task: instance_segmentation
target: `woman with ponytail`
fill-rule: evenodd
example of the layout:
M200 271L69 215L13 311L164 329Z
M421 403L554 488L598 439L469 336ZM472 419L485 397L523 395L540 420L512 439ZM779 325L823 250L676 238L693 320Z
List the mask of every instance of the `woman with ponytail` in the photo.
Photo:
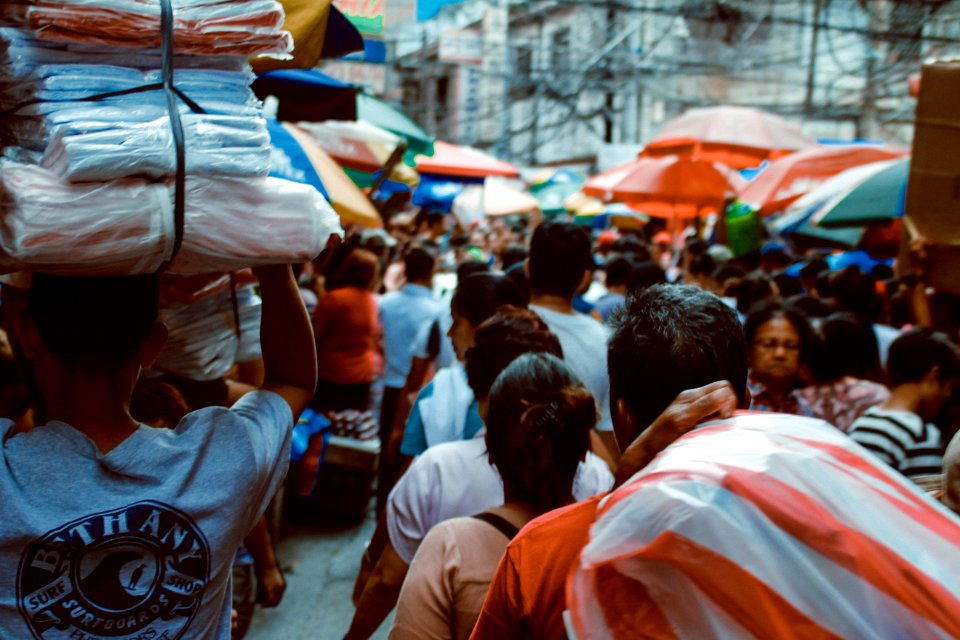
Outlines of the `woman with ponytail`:
M590 446L590 431L598 420L593 397L560 359L544 353L528 353L517 358L498 376L480 410L487 428L485 436L489 459L503 478L504 504L470 517L449 519L435 526L420 545L403 586L390 638L468 638L481 609L490 582L506 546L520 528L535 517L573 502L573 479Z

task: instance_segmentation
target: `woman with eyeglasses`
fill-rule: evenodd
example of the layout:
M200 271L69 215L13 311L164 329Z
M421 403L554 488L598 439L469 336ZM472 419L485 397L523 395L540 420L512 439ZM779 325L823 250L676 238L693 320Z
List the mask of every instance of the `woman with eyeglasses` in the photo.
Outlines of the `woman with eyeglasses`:
M751 308L744 325L744 329L749 349L749 373L748 384L751 395L750 410L789 413L798 413L798 405L790 393L801 384L801 357L809 347L812 333L805 317L793 309L783 306L779 301L769 300L758 304Z

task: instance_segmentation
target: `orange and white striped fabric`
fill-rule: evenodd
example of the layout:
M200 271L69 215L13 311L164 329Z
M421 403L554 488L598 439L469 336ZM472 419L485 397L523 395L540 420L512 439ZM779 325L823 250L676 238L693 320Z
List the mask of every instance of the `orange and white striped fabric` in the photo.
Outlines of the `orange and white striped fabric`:
M937 639L960 638L960 519L834 428L821 421L777 414L750 414L708 424L675 442L634 478L603 501L585 547L567 585L567 620L571 638L682 638L697 639L792 638Z

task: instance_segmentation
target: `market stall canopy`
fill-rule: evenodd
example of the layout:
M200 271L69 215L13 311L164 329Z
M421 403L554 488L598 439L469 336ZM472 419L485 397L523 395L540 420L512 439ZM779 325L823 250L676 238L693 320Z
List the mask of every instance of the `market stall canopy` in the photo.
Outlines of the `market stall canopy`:
M512 215L526 215L539 210L539 203L534 197L524 191L522 184L502 177L487 177L482 184L467 184L453 202L452 212L464 226L468 227L473 223L482 221L486 217L500 217Z
M357 119L369 123L393 133L403 138L409 151L415 154L433 155L434 150L434 137L426 133L423 129L404 114L388 104L369 95L361 93L356 97Z
M434 146L434 153L433 157L420 156L416 157L416 167L419 172L447 176L475 178L480 177L494 176L515 177L519 172L517 167L509 163L501 161L486 153L473 148L460 146L437 140Z
M666 155L676 155L706 162L719 162L736 169L743 169L757 166L764 160L771 160L814 145L814 141L803 133L797 125L783 118L754 108L733 106L719 106L691 109L679 117L669 122L642 152L641 156L658 157Z
M763 216L786 209L789 205L833 176L853 167L901 157L909 153L905 150L893 147L870 145L825 145L802 150L774 161L746 186L740 194L740 200L758 209Z
M295 45L292 59L286 60L273 57L260 56L253 59L251 63L256 73L261 73L281 69L311 69L322 59L338 58L364 49L363 39L359 32L336 7L331 5L331 0L279 0L284 9L285 17L283 28L292 34Z
M317 173L323 185L329 201L344 222L369 227L382 227L381 217L369 199L353 182L338 164L304 131L289 123L281 123L283 127L302 149L309 161L312 169Z
M894 162L878 171L833 200L816 213L812 219L815 224L825 228L854 227L868 225L883 225L903 216L910 162L909 158Z
M530 184L530 192L538 201L542 212L546 215L557 215L569 211L564 205L564 200L580 190L585 181L586 177L578 172L569 169L562 168L539 171Z
M353 86L335 79L317 70L290 69L267 72L259 76L252 85L253 90L261 100L273 94L279 101L277 118L282 121L292 121L357 120L357 110L358 90Z
M607 202L621 202L647 215L665 218L690 218L719 212L727 199L736 195L743 186L743 181L736 172L723 165L668 156L664 157L643 157L590 178L582 189L586 195L600 198Z
M319 146L325 150L360 186L368 186L365 177L376 173L382 169L401 140L398 136L365 122L328 121L319 123L311 122L299 122L298 127L309 134ZM413 186L418 185L419 177L415 171L402 163L395 163L388 178L393 181Z
M811 217L830 202L848 191L853 187L884 168L892 165L895 161L888 160L850 168L830 178L794 202L781 214L770 218L767 224L772 232L778 234L788 234L804 225Z

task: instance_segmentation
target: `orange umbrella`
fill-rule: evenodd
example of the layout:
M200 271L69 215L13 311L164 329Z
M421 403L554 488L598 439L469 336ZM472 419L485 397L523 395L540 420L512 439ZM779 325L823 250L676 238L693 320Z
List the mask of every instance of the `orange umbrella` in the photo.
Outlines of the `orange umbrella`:
M814 141L803 133L798 126L780 117L754 108L729 106L691 109L667 124L640 155L651 157L660 157L666 155L677 155L707 162L719 162L737 169L755 167L767 158L771 160L814 145Z
M743 181L736 172L722 165L672 157L643 157L590 178L582 189L586 195L600 198L604 200L621 202L640 212L653 216L665 218L692 218L719 212L722 208L726 199L737 194L743 186Z
M909 154L906 150L885 146L850 145L846 146L821 146L800 151L775 161L744 188L740 195L740 200L760 210L762 216L783 210L801 196L814 189L831 177L853 167L900 157Z
M416 156L416 168L419 173L464 177L479 177L496 176L513 177L518 175L519 171L517 167L476 149L456 145L438 140L434 145L434 155L429 157L421 155Z

